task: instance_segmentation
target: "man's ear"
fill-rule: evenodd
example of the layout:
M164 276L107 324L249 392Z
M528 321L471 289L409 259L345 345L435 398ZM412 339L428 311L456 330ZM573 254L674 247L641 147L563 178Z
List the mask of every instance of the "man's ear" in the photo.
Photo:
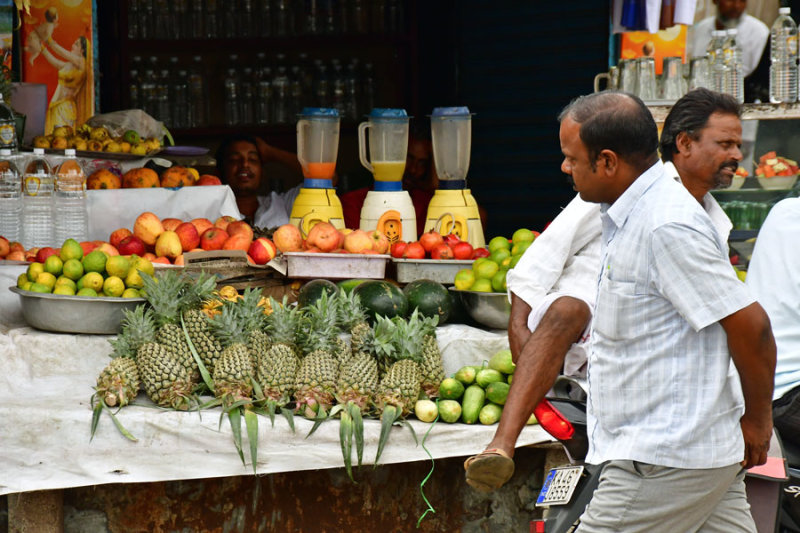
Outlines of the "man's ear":
M692 139L685 131L679 133L676 137L675 142L677 151L682 154L686 154L690 151Z
M598 163L604 171L608 174L612 174L616 171L618 167L619 161L618 155L613 151L608 149L604 149L599 153L598 158Z

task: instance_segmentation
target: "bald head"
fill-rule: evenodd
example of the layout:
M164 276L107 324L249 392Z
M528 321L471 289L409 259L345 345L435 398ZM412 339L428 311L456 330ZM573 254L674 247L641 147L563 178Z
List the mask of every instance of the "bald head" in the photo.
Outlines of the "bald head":
M580 125L579 135L588 152L592 165L602 150L611 150L635 169L642 171L651 166L657 157L658 139L657 127L651 113L639 98L625 92L605 91L580 97L569 104L559 115L559 121L569 118Z

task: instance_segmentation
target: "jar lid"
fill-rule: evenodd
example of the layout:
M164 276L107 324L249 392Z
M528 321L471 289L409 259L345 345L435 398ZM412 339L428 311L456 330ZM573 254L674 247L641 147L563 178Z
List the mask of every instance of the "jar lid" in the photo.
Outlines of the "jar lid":
M436 118L466 118L471 116L472 114L466 106L461 106L459 107L438 107L433 110L431 117Z
M370 119L385 120L393 120L404 121L409 119L405 109L393 108L373 108L368 116Z
M331 118L329 119L339 118L339 114L337 108L304 107L299 115L299 116L303 117L324 118Z

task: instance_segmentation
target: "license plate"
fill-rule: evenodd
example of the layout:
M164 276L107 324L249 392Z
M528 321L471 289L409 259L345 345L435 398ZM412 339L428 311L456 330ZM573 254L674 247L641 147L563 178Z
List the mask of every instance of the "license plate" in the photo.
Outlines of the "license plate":
M569 502L576 487L582 475L584 468L583 466L567 466L550 469L536 502L536 506L562 505Z

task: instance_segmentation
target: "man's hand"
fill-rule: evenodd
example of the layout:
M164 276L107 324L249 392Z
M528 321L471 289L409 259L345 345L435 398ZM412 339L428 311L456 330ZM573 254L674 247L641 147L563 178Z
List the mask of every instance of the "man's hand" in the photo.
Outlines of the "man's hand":
M741 419L741 426L745 444L744 459L741 464L745 468L749 468L759 465L766 463L772 432L772 417L749 417L746 413Z

